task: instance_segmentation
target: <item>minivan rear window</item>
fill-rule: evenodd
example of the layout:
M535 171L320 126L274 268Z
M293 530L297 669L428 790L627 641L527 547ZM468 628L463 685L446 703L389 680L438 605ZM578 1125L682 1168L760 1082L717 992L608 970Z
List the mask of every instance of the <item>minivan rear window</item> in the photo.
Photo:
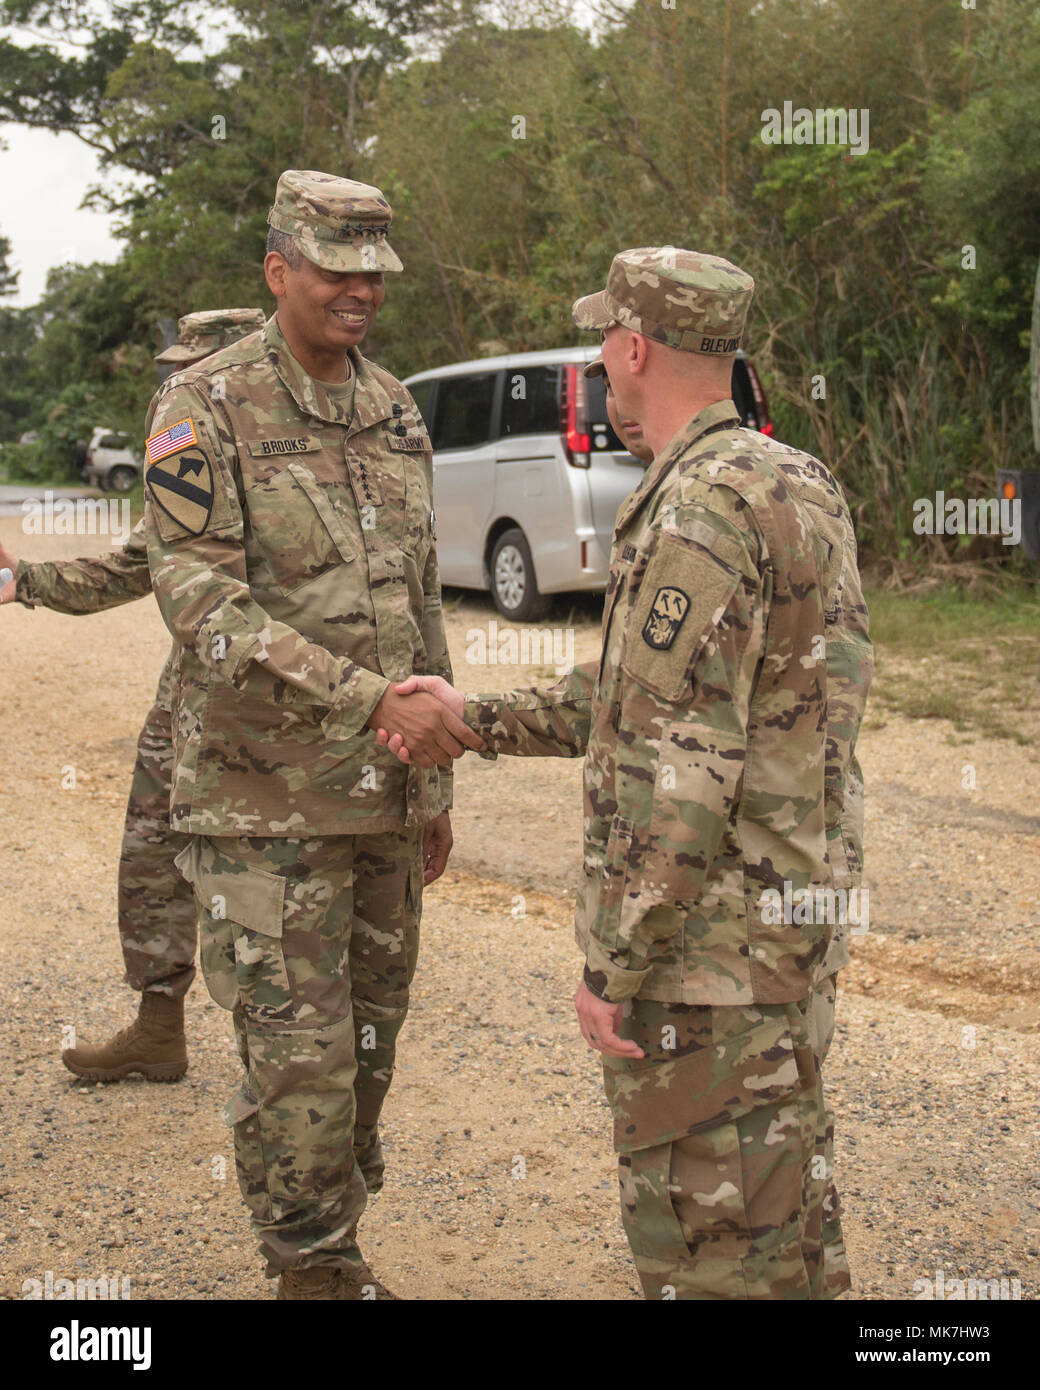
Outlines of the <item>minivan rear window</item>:
M501 436L515 436L533 434L559 434L561 418L558 367L539 367L517 368L505 371L501 418Z
M433 380L426 380L413 384L409 389L425 425L429 432L431 415L429 407L432 389L434 384Z
M443 450L469 447L489 441L491 431L491 416L495 390L496 374L491 371L477 375L440 378L438 384L434 424L431 436L434 450Z
M745 426L752 429L758 429L757 409L747 369L743 360L737 358L734 363L731 386L732 398L737 409L740 413Z
M606 392L604 376L586 379L584 384L586 405L585 410L594 451L610 451L626 453L627 449L610 425L606 409Z

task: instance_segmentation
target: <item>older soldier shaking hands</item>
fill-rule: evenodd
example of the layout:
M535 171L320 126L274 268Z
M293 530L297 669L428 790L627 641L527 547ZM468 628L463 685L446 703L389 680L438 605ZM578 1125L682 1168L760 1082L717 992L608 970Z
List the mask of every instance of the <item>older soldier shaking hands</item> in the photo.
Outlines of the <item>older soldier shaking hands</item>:
M577 936L587 960L575 1002L583 1037L603 1055L605 1087L612 1110L625 1227L646 1297L672 1299L809 1299L834 1297L849 1285L836 1193L830 1175L831 1140L820 1075L832 1025L833 985L820 983L845 960L840 921L782 921L761 906L766 890L851 886L861 871L862 787L854 750L873 665L852 526L841 488L818 460L743 428L729 393L732 369L755 283L723 258L671 248L639 248L614 258L605 290L575 303L575 322L602 335L602 359L585 370L607 372L618 418L653 456L644 478L620 509L614 534L601 660L544 687L464 700L441 679L420 678L398 688L436 693L485 736L489 754L585 756L584 872L578 895ZM388 734L390 748L407 757L407 742Z
M362 1259L355 1233L367 1199L361 1164L378 1168L378 1123L416 959L423 882L438 877L450 848L451 759L482 741L430 694L400 696L391 685L416 671L450 678L431 521L431 456L428 436L408 390L361 354L359 346L385 298L384 273L403 269L387 238L392 210L377 188L320 172L291 170L278 179L263 270L278 309L261 332L170 378L159 395L146 448L148 554L155 594L179 649L173 674L175 765L170 824L192 838L176 862L193 885L200 913L201 964L211 995L232 1014L246 1075L224 1114L232 1127L240 1185L270 1275L278 1275L280 1299L391 1298ZM376 725L407 739L416 766L406 769L375 741Z

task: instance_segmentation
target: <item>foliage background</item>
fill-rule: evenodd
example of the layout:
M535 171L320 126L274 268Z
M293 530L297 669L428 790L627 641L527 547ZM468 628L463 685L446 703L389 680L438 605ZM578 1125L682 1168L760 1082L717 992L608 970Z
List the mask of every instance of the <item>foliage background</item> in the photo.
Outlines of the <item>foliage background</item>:
M612 254L623 246L672 243L719 251L754 273L759 286L747 344L767 387L778 436L822 456L846 485L866 557L894 574L961 561L1009 570L1023 562L994 540L912 534L912 499L942 490L963 496L991 496L997 466L1031 466L1027 338L1040 235L1040 9L1033 0L812 0L648 0L581 4L542 0L501 8L468 0L347 4L339 0L230 0L221 6L164 0L0 0L0 118L73 133L100 152L105 177L88 199L118 214L125 251L117 264L55 268L41 303L26 310L0 306L0 443L9 466L41 475L69 467L74 444L96 422L137 432L152 389L160 323L197 308L271 303L261 275L266 214L283 167L318 167L379 184L395 208L394 240L407 272L393 280L368 352L401 375L503 344L518 351L578 342L568 311L574 297L602 284ZM870 151L762 143L762 112L793 105L868 109ZM0 235L0 295L12 290L8 246ZM12 450L9 443L33 429L38 443Z

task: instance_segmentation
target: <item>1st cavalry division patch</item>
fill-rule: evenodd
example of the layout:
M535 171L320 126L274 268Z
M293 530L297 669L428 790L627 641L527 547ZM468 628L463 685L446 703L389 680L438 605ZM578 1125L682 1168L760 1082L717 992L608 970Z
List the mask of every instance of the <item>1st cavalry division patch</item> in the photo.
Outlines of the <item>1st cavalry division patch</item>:
M689 609L690 599L683 591L674 587L660 587L656 594L642 631L642 637L648 645L658 650L666 650L671 647Z
M146 482L153 502L189 535L201 535L205 530L212 514L214 497L214 480L210 461L198 447L198 440L192 421L186 419L146 440L145 450L149 463L146 473Z

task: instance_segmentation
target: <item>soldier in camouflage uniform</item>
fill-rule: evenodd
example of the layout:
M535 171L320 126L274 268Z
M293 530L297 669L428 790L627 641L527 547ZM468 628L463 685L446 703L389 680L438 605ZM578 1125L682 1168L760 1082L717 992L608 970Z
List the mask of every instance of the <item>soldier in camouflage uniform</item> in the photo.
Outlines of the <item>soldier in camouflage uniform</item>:
M576 302L575 321L603 333L603 357L620 417L637 421L655 458L617 516L603 624L603 658L549 686L466 700L437 681L407 682L399 689L434 691L484 735L490 754L585 756L585 869L577 906L577 936L587 962L575 1001L583 1037L602 1054L619 1164L623 1218L645 1295L669 1299L801 1299L834 1297L850 1284L829 1168L828 1122L820 1078L830 998L814 1003L814 987L843 962L828 914L777 924L763 906L766 889L851 888L861 869L862 799L854 748L873 665L851 521L840 486L820 462L741 426L728 384L754 286L750 277L722 259L673 249L640 248L615 257L605 291ZM390 750L407 755L407 741L390 736Z
M86 1080L114 1081L137 1073L153 1081L175 1080L184 1074L187 1064L183 1000L193 980L197 933L197 913L193 888L175 867L174 858L190 841L169 827L169 810L173 773L170 697L171 654L162 672L154 702L140 735L126 816L119 870L119 929L128 983L143 994L137 1020L101 1046L83 1042L62 1054L66 1067ZM79 560L26 564L0 551L0 559L18 571L8 599L74 614L102 611L152 592L142 521L120 550ZM259 308L194 312L179 320L178 341L158 354L155 360L187 366L265 326L265 315ZM355 1098L362 1122L355 1125L355 1156L369 1193L381 1190L385 1168L377 1121L387 1086L384 1059L359 1045ZM355 1012L358 1033L364 1026L364 1007Z
M153 706L140 733L125 820L118 879L118 923L127 981L142 997L136 1021L99 1046L84 1042L62 1053L64 1064L78 1076L95 1081L114 1081L136 1073L155 1081L177 1080L188 1069L183 1024L183 1001L195 975L196 915L193 893L172 862L188 841L169 827L169 804L173 760L170 705L171 653L162 671ZM29 564L4 556L16 572L9 598L31 608L40 606L70 614L97 613L152 593L143 525L139 523L121 549L76 560ZM157 354L156 361L187 365L261 328L266 319L261 309L226 309L192 313L179 319L177 342Z
M849 963L847 923L840 920L833 925L833 938L818 972L811 999L812 1034L817 1072L821 1075L834 1034L838 971ZM827 1106L821 1167L828 1179L823 1198L823 1289L834 1297L849 1287L850 1277L840 1220L841 1205L833 1178L833 1114ZM646 466L653 462L653 453L644 445L642 429L637 421L619 419L612 389L601 357L583 369L586 377L605 376L606 408L609 421L622 444ZM858 764L853 751L843 793L849 804L849 817L853 824L861 825L862 811L858 806L853 813L853 803L862 798L862 781ZM850 886L858 887L861 876L857 868ZM841 740L844 732L839 728L835 736ZM869 679L869 668L863 672Z
M239 1180L270 1274L280 1274L280 1298L388 1297L363 1261L355 1236L367 1193L352 1147L373 1134L390 1076L416 958L423 879L439 874L450 846L450 760L482 742L432 695L400 697L390 684L418 671L450 676L432 529L432 468L429 438L410 393L358 350L384 296L383 272L402 269L386 238L392 210L374 187L308 170L283 173L272 209L265 274L279 307L262 332L171 378L160 392L146 448L146 529L153 588L178 647L173 676L175 765L170 823L191 840L176 862L193 885L200 911L201 964L212 997L232 1012L246 1076L224 1113L233 1128ZM406 769L375 741L371 720L415 741L416 765ZM369 1073L364 1095L355 1086L362 1060Z

